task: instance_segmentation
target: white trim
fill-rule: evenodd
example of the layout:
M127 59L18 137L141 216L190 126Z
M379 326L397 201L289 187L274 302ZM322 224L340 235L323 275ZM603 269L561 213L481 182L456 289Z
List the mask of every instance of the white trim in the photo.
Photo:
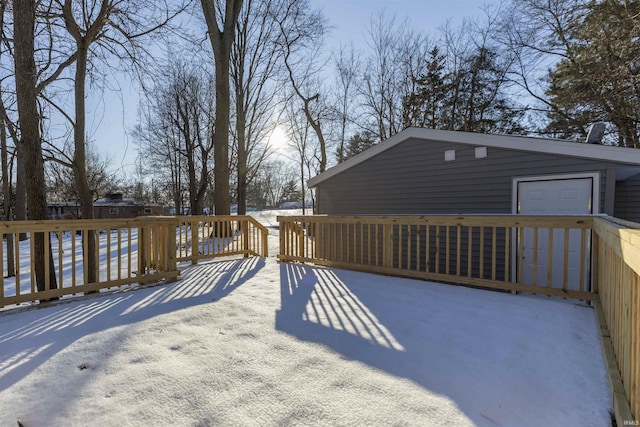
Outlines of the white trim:
M542 153L613 162L629 165L640 166L640 150L631 148L606 146L598 144L589 144L564 140L522 136L486 134L418 128L407 128L401 132L348 160L333 167L309 180L307 186L312 187L395 146L411 138L422 139L426 142L435 141L456 143Z
M514 177L512 183L512 214L518 214L517 206L518 196L518 183L523 182L550 181L558 180L577 179L592 178L592 193L591 214L599 213L600 209L600 172L588 172L586 173L574 173L550 175L545 175L521 177Z

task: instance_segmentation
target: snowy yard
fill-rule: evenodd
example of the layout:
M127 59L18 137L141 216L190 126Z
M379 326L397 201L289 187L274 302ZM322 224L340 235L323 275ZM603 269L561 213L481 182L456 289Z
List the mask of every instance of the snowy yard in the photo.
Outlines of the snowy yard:
M609 392L592 309L566 302L301 265L278 264L273 257L205 262L184 270L180 281L173 284L118 292L0 316L0 426L55 426L84 425L114 426L133 425L347 425L610 426Z

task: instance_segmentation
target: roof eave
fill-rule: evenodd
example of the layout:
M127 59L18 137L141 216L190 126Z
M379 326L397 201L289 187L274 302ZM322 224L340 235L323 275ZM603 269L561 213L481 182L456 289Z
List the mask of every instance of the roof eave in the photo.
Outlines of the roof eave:
M556 139L552 139L523 136L484 134L466 132L416 128L407 128L401 132L344 162L339 164L308 180L308 186L312 188L324 181L361 163L411 138L475 145L531 152L535 152L616 162L622 164L640 166L640 150L631 148L613 147L596 144L589 144Z

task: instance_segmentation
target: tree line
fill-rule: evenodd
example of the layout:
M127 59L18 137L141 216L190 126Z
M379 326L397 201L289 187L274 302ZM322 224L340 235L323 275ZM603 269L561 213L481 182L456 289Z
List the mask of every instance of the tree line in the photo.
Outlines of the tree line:
M513 0L486 7L481 15L457 25L449 23L429 33L421 32L388 11L374 12L366 26L367 47L361 50L348 43L331 49L325 44L331 29L323 12L308 0L13 0L0 0L0 102L3 206L6 218L47 219L47 200L67 198L79 203L83 219L93 217L93 200L117 189L196 214L212 207L217 214L229 214L231 204L237 204L238 213L245 213L248 206L269 206L288 199L313 199L304 182L336 162L341 162L411 126L472 132L524 134L583 140L591 123L606 122L605 144L639 147L639 5L637 1ZM140 160L128 177L117 176L91 146L87 126L87 99L101 96L122 73L139 84L142 94L136 128L129 130L137 145ZM277 153L269 140L276 129L285 130L290 145ZM90 238L86 252L92 253L94 243Z
M479 16L456 25L449 23L429 33L421 32L388 11L374 12L367 23L363 22L366 33L366 48L360 50L347 42L331 49L325 44L331 28L322 12L307 0L245 1L240 11L230 55L230 95L229 153L226 157L230 188L224 190L243 213L248 205L260 207L261 169L273 170L273 161L283 168L282 156L274 155L268 140L275 128L285 129L290 143L285 156L293 166L302 199L314 197L305 185L307 179L411 126L471 132L534 135L583 141L592 123L604 122L608 125L603 144L638 147L638 2L609 1L598 3L573 0L515 0L486 7ZM159 93L186 83L196 76L202 85L215 80L215 70L198 43L185 51L199 54L177 55L173 47L140 107L144 113L138 127L139 147L150 167L173 196L174 205L189 203L192 213L212 204L218 180L205 178L214 170L210 157L194 154L190 147L195 144L201 152L212 152L183 132L179 137L168 135L182 126L163 127L160 122L179 116L177 103L159 105ZM202 111L208 113L209 129L215 128L216 97L208 100L191 96L191 102L198 102ZM196 187L205 194L205 200L193 197ZM195 164L199 175L195 179L190 166ZM188 202L178 200L185 194L192 195ZM170 70L188 71L188 77Z

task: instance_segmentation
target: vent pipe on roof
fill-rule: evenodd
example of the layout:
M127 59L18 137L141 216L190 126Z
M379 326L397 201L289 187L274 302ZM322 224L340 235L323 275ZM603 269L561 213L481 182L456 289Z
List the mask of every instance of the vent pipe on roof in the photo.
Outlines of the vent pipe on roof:
M606 124L602 122L597 122L592 124L589 128L586 140L586 143L596 144L600 144L605 132Z

